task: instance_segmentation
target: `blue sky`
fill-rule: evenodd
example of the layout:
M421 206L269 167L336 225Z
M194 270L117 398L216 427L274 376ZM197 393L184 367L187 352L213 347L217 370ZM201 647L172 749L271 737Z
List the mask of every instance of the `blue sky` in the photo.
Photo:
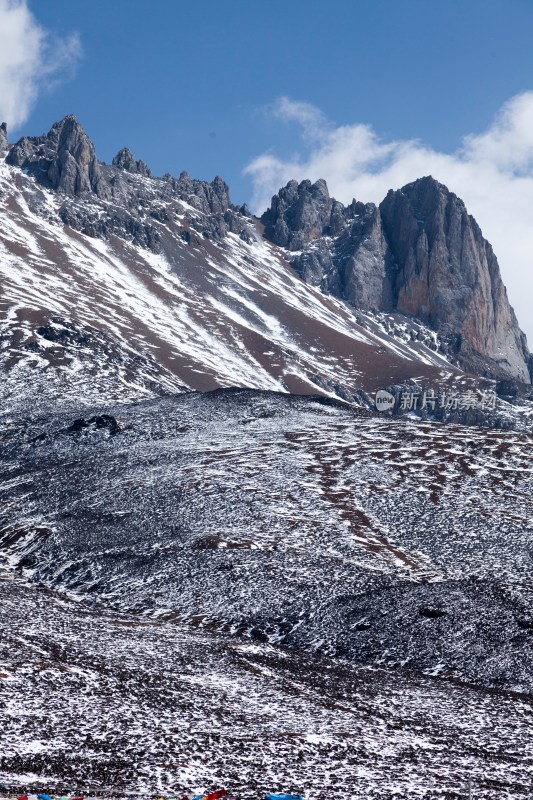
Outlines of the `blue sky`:
M294 126L271 118L263 109L282 95L317 105L334 124L367 122L384 138L418 138L438 149L455 149L464 134L483 130L503 102L519 92L533 87L533 3L529 0L449 0L437 3L431 0L342 0L313 4L299 0L181 2L177 0L30 0L29 7L41 25L61 37L77 31L83 52L74 78L41 95L30 117L17 132L47 132L52 122L68 113L75 113L88 130L102 159L107 161L125 143L158 174L188 170L194 176L211 179L218 172L229 182L236 202L250 198L250 179L241 175L245 165L265 149L287 156L294 151Z
M262 211L272 193L290 178L326 178L332 194L347 203L352 199L379 202L389 188L397 188L421 175L432 174L463 198L495 248L511 298L521 322L533 342L533 92L533 0L336 0L312 4L303 0L231 0L225 3L212 0L0 0L0 116L8 122L11 140L48 131L53 122L73 112L94 141L100 158L106 162L125 144L158 175L188 170L195 178L211 179L218 173L229 183L234 202L250 202L254 211Z

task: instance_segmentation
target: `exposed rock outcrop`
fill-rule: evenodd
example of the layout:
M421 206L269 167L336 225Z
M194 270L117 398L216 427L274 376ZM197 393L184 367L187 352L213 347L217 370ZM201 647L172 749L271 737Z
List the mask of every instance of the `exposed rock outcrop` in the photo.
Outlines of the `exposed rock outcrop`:
M213 213L223 213L231 207L231 203L228 185L218 175L211 183L191 178L188 172L182 171L178 179L167 173L162 178L172 190L176 194L182 199L186 199L189 204L206 214Z
M325 180L290 182L273 197L271 206L262 217L266 238L287 251L287 257L305 281L363 310L412 316L437 331L442 352L476 374L530 382L531 357L502 283L497 259L474 219L468 214L462 200L429 176L389 193L379 206L352 201L347 207L330 196ZM71 115L54 124L47 135L22 138L9 149L5 124L0 125L0 152L7 150L6 162L24 170L40 184L64 196L58 213L65 224L92 237L118 236L158 252L168 224L178 224L181 240L192 244L204 239L220 241L231 232L250 242L254 233L247 221L248 209L232 205L227 184L218 176L211 182L192 179L185 171L177 179L169 174L155 179L144 162L136 159L128 148L120 149L110 166L98 161L95 147L76 118ZM177 211L175 200L187 202L185 213L181 204Z
M102 174L93 144L80 124L73 115L69 115L59 122L55 123L47 135L36 137L24 137L11 148L6 160L9 164L20 167L33 176L42 184L65 194L76 196L92 192L102 199L110 196L109 186Z
M145 177L151 177L152 173L145 163L144 161L135 159L131 151L127 148L122 148L112 160L112 165L118 168L134 174L139 174Z
M483 375L508 376L530 383L530 358L525 337L510 306L494 252L460 199L431 177L425 177L396 191L390 191L379 207L354 201L346 207L330 197L325 181L291 181L273 197L271 206L262 217L266 236L277 245L295 252L290 261L305 281L349 302L358 309L387 312L395 311L421 320L439 333L446 353L451 353L468 369Z
M357 307L378 310L392 308L392 295L388 249L381 225L380 210L373 204L354 201L347 207L330 197L325 180L318 180L314 184L307 180L300 182L291 181L272 198L272 207L261 217L265 227L265 235L275 243L291 251L299 251L292 260L293 265L307 282L344 299Z
M262 217L266 236L276 244L292 251L301 250L312 241L320 237L331 233L332 208L342 206L330 198L326 182L320 179L313 184L308 179L299 184L293 179L272 198L272 206ZM343 226L343 217L335 212L334 219L340 221L340 228L335 232L339 233Z
M110 166L98 161L94 145L83 128L74 116L68 116L53 125L48 134L36 137L23 137L11 148L6 159L7 163L19 167L35 178L40 184L65 195L65 201L60 211L61 220L69 226L90 236L106 238L113 234L155 251L159 249L161 232L156 223L169 223L169 207L175 199L184 200L202 215L187 214L187 225L205 238L221 240L229 231L248 238L244 214L232 206L227 184L218 176L211 182L192 179L185 171L177 178L168 174L161 178L154 178L144 161L136 160L129 148L121 148ZM6 144L5 127L0 129L0 148L4 137Z
M491 246L484 238L475 220L468 214L463 201L431 177L425 177L388 194L380 206L384 231L395 261L394 305L398 312L417 317L445 335L461 334L458 350L464 361L477 361L479 355L488 357L505 372L525 381L529 381L528 361L529 357L525 336L520 330L501 278L498 262Z
M0 124L0 157L8 149L9 145L7 135L7 124L4 122Z
M41 184L70 196L76 197L86 194L96 195L100 199L114 198L124 201L143 194L139 186L132 187L124 178L124 173L136 174L146 178L151 178L151 173L145 162L135 159L129 148L122 148L114 158L111 167L98 161L94 145L81 125L74 116L70 115L53 125L48 134L36 137L23 137L11 149L6 160L10 164L21 168L36 178ZM188 199L192 205L205 213L223 213L231 207L228 185L218 176L210 183L191 179L187 172L182 172L179 179L167 174L161 179L156 179L159 201L175 194ZM143 193L153 196L154 191Z

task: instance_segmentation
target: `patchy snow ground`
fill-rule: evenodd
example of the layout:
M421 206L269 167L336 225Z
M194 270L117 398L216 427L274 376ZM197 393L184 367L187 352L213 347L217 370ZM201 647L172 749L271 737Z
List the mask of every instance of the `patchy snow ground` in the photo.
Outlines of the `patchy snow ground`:
M0 555L6 567L77 597L93 596L123 611L140 611L163 619L188 620L218 630L373 664L411 668L519 691L533 691L533 585L531 580L532 482L531 438L527 434L441 424L409 418L382 418L329 401L242 390L189 394L89 412L77 425L71 411L35 417L5 415L0 433ZM118 428L101 411L115 415Z
M343 660L296 652L196 630L189 625L158 621L69 600L49 591L29 586L12 576L3 574L0 578L0 780L11 791L80 792L114 797L172 795L223 785L243 800L259 800L266 791L285 790L302 792L307 800L410 797L437 800L464 797L470 779L475 798L530 798L533 772L532 701L524 696L458 685L435 678L361 667Z

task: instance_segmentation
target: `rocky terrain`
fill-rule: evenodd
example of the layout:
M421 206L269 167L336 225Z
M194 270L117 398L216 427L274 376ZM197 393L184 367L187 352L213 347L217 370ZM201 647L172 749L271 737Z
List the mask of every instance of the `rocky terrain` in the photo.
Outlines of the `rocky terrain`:
M530 434L492 431L406 419L388 421L329 401L242 390L205 394L192 393L120 407L90 410L75 420L70 413L4 417L2 429L0 555L5 565L42 584L126 610L186 620L200 619L214 629L368 663L410 668L523 692L532 692L533 612L530 584L532 520Z
M290 260L304 280L346 301L355 308L386 312L394 311L420 320L439 332L448 349L466 369L482 374L509 374L523 381L530 382L530 357L525 338L509 305L496 258L491 247L459 198L431 177L425 177L396 191L391 190L379 206L354 201L347 207L330 197L325 181L291 181L272 198L272 205L262 216L267 237L280 246L296 253Z
M531 792L530 744L533 642L531 356L509 303L493 251L460 199L430 177L389 193L379 207L354 200L346 207L330 197L325 181L290 183L279 191L261 220L232 203L224 180L198 181L187 175L157 177L125 147L105 165L81 125L69 115L44 135L9 144L5 126L0 126L0 783L10 790L80 791L111 797L192 792L226 783L243 800L274 790L291 789L312 800L377 797L460 798L471 778L477 798L527 797ZM378 390L388 405L377 411Z
M514 382L515 392L529 384L529 351L506 297L495 255L459 199L429 177L388 195L380 207L355 201L346 207L329 197L325 181L290 183L276 195L261 221L231 203L227 185L218 176L210 183L191 179L189 175L153 177L148 167L123 147L109 166L99 161L91 141L76 119L69 115L40 137L25 137L10 147L2 127L4 161L0 163L0 354L5 378L1 396L10 403L25 396L85 398L93 402L124 400L187 389L205 390L234 385L304 394L323 394L354 401L385 386L413 382L435 388L458 377Z
M135 242L135 233L113 234L104 239L83 234L61 221L61 214L93 214L104 225L111 225L93 199L80 201L43 190L23 173L0 163L0 250L1 296L0 357L5 377L0 391L5 402L18 403L39 395L48 405L70 396L73 403L127 400L186 389L207 389L235 385L311 394L322 393L353 399L362 388L369 390L421 375L436 386L441 379L463 374L439 350L438 335L416 321L398 317L360 314L302 282L280 253L260 237L260 223L241 215L250 242L229 231L222 239L206 238L213 216L193 207L196 195L167 201L168 223L142 222L154 238L156 227L163 243L157 253ZM143 192L151 189L153 204L160 205L149 179L133 175Z
M531 699L521 696L477 689L411 673L361 667L338 658L291 652L236 636L230 639L206 631L81 603L6 576L0 578L0 782L14 790L82 793L104 797L183 796L223 785L243 800L259 800L268 791L302 791L307 800L411 797L420 800L465 798L470 780L475 798L529 798L533 760L531 737Z

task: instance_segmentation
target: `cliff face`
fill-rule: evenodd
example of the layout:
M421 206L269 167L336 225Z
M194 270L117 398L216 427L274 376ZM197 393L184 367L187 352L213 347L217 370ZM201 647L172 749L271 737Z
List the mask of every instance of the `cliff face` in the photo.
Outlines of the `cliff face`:
M330 198L326 182L322 179L313 184L307 180L299 184L293 179L272 198L272 206L263 217L267 237L275 243L292 251L297 251L301 250L312 241L329 233L331 224L333 204L341 205Z
M8 147L7 129L7 125L4 121L0 126L0 155L2 155Z
M273 198L271 207L264 215L265 233L274 243L297 252L292 260L293 265L305 280L363 310L396 312L417 318L438 332L449 349L465 367L477 373L498 376L506 375L530 383L530 358L525 337L510 306L494 252L460 199L430 176L388 193L379 207L354 201L347 207L330 198L324 181L297 183L293 180Z
M307 282L346 300L356 307L378 310L392 308L391 280L389 276L390 260L387 243L382 230L380 210L373 204L354 201L347 207L330 197L325 180L319 180L312 184L308 180L300 182L291 181L273 197L271 207L262 217L266 237L278 245L296 253L291 263Z
M479 354L489 358L504 371L524 380L530 380L527 366L528 354L525 336L520 330L501 278L498 262L490 244L484 239L477 223L468 213L462 200L432 178L427 176L396 191L390 191L380 206L384 231L395 261L395 280L393 288L396 311L417 317L445 335L459 334L458 351L467 361L476 359Z

